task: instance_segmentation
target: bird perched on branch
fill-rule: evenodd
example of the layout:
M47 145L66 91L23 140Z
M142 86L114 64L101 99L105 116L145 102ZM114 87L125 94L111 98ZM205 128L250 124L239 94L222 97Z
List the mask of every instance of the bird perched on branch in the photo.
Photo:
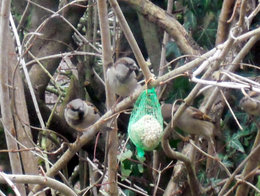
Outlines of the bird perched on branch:
M260 114L260 93L254 92L255 91L250 91L247 96L244 96L240 101L240 106L244 111L250 115L257 116L259 116Z
M215 125L213 120L207 115L196 108L189 106L183 112L179 117L176 122L176 126L185 132L190 134L194 134L199 136L203 136L207 139L208 143L208 153L213 156L216 156L215 140L214 135ZM178 110L179 106L179 105L176 104L173 109L173 105L171 104L166 104L162 105L162 113L163 117L167 119L171 119L173 114ZM212 159L208 159L206 169L211 168L212 163Z
M136 74L135 71L139 69L138 68L134 60L128 57L124 57L119 59L112 65L107 69L107 77L108 83L113 92L119 96L124 97L126 97L133 93L136 89L140 88L140 86L137 82Z
M96 122L100 117L100 115L96 107L92 104L83 100L79 99L74 99L67 104L64 114L66 121L70 126L78 131L83 132L87 128Z
M190 134L194 134L207 137L208 139L213 137L213 132L215 125L214 126L214 121L207 115L196 108L190 106L185 109L176 122L176 126L182 130ZM179 106L180 105L175 105L173 109L173 105L171 104L163 104L162 107L162 114L164 118L166 118L170 119L172 115L172 113L174 113L178 110Z

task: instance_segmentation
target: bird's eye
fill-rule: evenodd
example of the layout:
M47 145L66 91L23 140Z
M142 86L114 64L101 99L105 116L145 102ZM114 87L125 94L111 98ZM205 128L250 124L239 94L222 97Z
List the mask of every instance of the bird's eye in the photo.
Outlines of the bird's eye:
M80 110L77 108L71 107L71 110L74 112L76 112Z

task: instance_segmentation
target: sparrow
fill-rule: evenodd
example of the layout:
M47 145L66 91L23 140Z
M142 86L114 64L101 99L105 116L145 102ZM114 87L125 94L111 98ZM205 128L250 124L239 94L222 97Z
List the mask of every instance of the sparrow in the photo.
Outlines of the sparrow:
M239 104L242 110L243 110L250 115L257 116L259 116L260 114L260 93L254 92L255 91L250 91L248 94L248 96L245 96L241 99Z
M216 156L215 140L214 135L215 123L209 116L202 112L198 109L191 106L188 106L179 117L176 122L176 126L185 132L190 134L194 134L200 136L204 136L206 140L207 138L208 144L208 153L213 156ZM169 118L169 114L171 115L177 111L180 105L174 105L174 109L172 104L164 104L166 105L162 105L162 113L163 117ZM206 168L210 168L212 161L211 159L208 159ZM171 112L169 113L169 109Z
M208 152L206 152L212 156L216 156L217 158L217 154L215 146L215 140L214 136L215 122L207 115L199 110L199 109L189 106L182 113L179 117L176 122L176 126L183 131L190 134L194 134L200 136L204 136L205 138L208 142ZM173 105L171 104L164 104L160 107L162 107L162 113L163 117L167 119L171 119L172 117L172 113L174 114L178 109L181 106L176 104L173 109ZM206 171L208 171L210 167L211 169L212 163L213 163L211 158L208 158L206 166Z
M214 122L210 117L196 108L189 106L184 111L180 116L176 122L176 126L185 132L191 134L195 134L200 136L204 136L209 139L211 140L212 139L214 134L213 133L215 127ZM173 112L174 113L178 110L179 106L180 105L175 105L172 112L172 109L173 105L171 104L163 104L162 107L162 114L165 120L166 119L171 119L172 113Z
M138 68L135 61L132 59L128 57L122 57L124 58L119 58L113 65L108 67L107 72L107 77L108 83L113 92L119 96L124 97L126 97L130 95L138 88L140 88L140 84L138 84L135 71L139 69Z
M81 99L74 99L68 103L65 109L64 115L67 123L73 128L80 132L83 132L87 128L96 122L100 117L99 111L97 109L94 105Z

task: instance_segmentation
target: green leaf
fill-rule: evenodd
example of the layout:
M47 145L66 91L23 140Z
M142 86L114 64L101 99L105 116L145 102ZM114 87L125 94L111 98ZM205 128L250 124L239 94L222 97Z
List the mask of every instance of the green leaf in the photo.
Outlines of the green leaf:
M132 172L132 169L133 167L130 161L129 160L132 156L133 155L132 151L128 150L123 153L119 155L118 154L118 159L121 163L121 168L122 180L124 180L128 177L129 177Z
M124 168L124 164L121 164L121 171L122 179L121 177L122 181L123 181L129 177L132 172L132 169L126 169Z
M228 160L223 160L222 163L228 168L232 168L234 166L233 162L232 162Z
M171 42L173 41L169 42L168 42L166 46L166 57L169 61L176 58L177 57L181 56L182 55L181 52L178 47L176 43L177 42Z
M132 157L133 153L132 151L128 150L123 153L119 154L117 158L118 158L118 160L122 162L123 161L127 159L130 159Z
M225 153L226 154L220 154L222 153L218 154L219 157L222 163L228 168L234 167L233 166L233 162L232 162L228 160L229 156Z
M126 189L123 191L125 194L125 195L130 196L135 196L135 194L132 190Z
M244 147L243 146L239 140L237 139L239 138L235 138L231 140L229 144L230 146L239 151L243 153L245 153Z
M209 7L211 3L211 0L204 0L203 4L204 10L205 12L209 10Z
M185 15L185 21L184 25L185 29L189 31L189 30L194 29L197 27L197 19L192 11L187 11Z
M141 174L142 172L143 174L144 170L143 164L138 164L138 170Z
M260 176L258 176L257 181L256 187L259 189L260 189ZM260 193L256 193L255 196L260 196Z

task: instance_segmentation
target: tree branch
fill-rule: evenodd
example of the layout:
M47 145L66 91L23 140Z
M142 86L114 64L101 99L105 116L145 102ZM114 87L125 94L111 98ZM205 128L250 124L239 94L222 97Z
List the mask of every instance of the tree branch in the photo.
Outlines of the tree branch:
M175 41L184 54L190 54L197 55L201 53L199 47L191 37L186 31L182 25L171 15L166 13L166 11L153 4L151 1L147 0L121 0L119 1L125 2L132 6L136 8L138 12L139 12L150 21L154 23L164 29Z
M39 184L45 187L49 187L59 191L60 192L65 195L76 196L78 195L70 188L63 183L60 182L56 180L46 176L32 175L15 175L5 174L6 177L12 181L16 183L31 184ZM6 183L5 179L1 176L0 177L0 182L2 183Z

